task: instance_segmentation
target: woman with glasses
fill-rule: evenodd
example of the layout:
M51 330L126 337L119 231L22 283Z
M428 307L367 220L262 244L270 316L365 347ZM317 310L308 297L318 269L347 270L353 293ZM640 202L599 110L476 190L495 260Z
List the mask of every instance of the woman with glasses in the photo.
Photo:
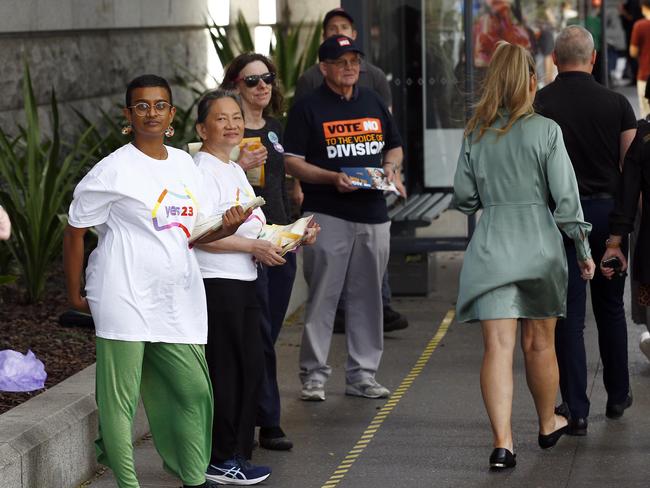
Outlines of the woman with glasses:
M204 348L207 338L207 317L204 287L195 254L188 242L196 221L213 213L202 175L188 154L164 144L164 137L170 135L175 111L170 87L166 80L154 75L145 75L132 80L127 87L124 115L128 122L124 132L133 134L133 141L104 158L80 181L75 190L64 238L64 266L69 300L75 309L92 313L96 329L96 397L99 419L99 438L96 443L99 462L110 467L120 488L139 488L134 465L131 429L140 394L143 400L154 442L166 469L181 479L185 487L215 486L204 477L209 460L213 401ZM204 237L202 243L232 234L248 216L239 206L225 211L223 228ZM97 248L91 253L86 271L85 297L80 293L84 256L84 237L89 227L95 227L99 236Z
M270 224L287 224L290 220L290 207L286 187L282 140L282 125L270 114L281 114L282 97L276 82L276 69L272 62L262 54L246 53L235 58L227 68L221 88L237 91L241 98L245 122L244 143L237 162L249 174L264 168L263 177L252 181L255 193L264 197L266 201L264 212ZM280 398L276 374L276 359L274 346L280 332L288 306L296 271L296 258L294 253L285 254L286 263L281 266L269 267L263 264L258 269L257 294L261 309L261 324L265 362L265 374L258 407L257 423L260 427L259 442L263 448L275 450L290 450L293 445L280 426Z
M527 382L537 410L539 431L538 443L541 448L551 448L566 431L567 419L554 413L554 405L559 384L559 376L554 344L554 334L557 317L566 315L567 277L567 262L560 229L575 242L583 279L593 278L595 268L587 238L592 226L584 221L574 172L565 147L560 127L551 120L535 114L533 104L537 83L534 60L524 47L500 42L487 69L481 97L467 126L454 181L454 200L458 209L471 216L481 208L483 212L465 255L460 277L457 318L461 322L480 321L484 340L484 354L480 377L482 394L493 432L493 450L488 465L495 470L516 466L511 421L513 389L513 359L518 319L522 320L521 345L524 353ZM551 201L555 203L553 213L548 209Z

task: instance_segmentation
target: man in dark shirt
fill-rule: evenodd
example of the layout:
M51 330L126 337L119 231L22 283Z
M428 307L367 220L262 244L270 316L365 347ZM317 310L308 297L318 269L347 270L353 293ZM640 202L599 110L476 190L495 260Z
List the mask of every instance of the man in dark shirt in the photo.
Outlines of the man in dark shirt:
M369 88L375 91L390 110L392 105L392 95L386 75L381 69L362 59L361 61L358 85ZM356 40L357 32L354 26L354 19L348 12L341 8L335 8L327 13L323 20L323 40L335 35L344 35ZM409 325L406 317L393 309L390 304L392 295L388 278L388 272L385 272L382 283L382 294L384 313L384 333L405 328ZM298 100L321 86L323 82L323 77L318 63L305 71L297 82L294 100ZM343 311L345 307L343 296L337 310L334 328L334 332L344 332L345 326L345 319ZM295 179L294 196L298 204L302 203L302 191L299 183ZM396 183L401 191L405 191L400 178Z
M342 167L382 167L391 182L395 179L394 168L401 163L403 155L400 137L388 108L372 90L357 86L361 51L348 36L334 36L325 40L319 48L319 65L325 81L319 88L296 103L290 110L285 133L285 164L288 172L301 180L304 192L303 212L314 215L322 228L317 244L304 248L304 271L309 290L300 357L301 396L303 400L325 400L324 385L332 371L327 362L336 307L342 291L346 296L347 341L348 359L346 365L346 394L371 398L385 398L391 393L374 379L383 351L381 281L389 259L390 224L383 192L375 190L358 190Z
M585 218L593 227L589 239L594 261L599 264L606 249L606 241L609 235L608 218L614 207L614 198L620 179L622 162L636 131L636 121L632 108L624 96L609 90L597 83L591 74L596 56L592 35L581 26L569 26L561 31L556 40L553 59L558 68L559 74L555 81L538 92L535 106L539 113L556 121L562 129L564 140L576 174ZM586 300L586 283L581 279L576 259L576 250L569 240L565 239L569 276L566 319L559 321L556 332L556 345L560 376L560 387L564 403L557 411L570 417L568 434L586 435L590 403L587 394L587 371L583 332L584 328ZM598 272L590 284L592 306L598 330L599 347L603 368L603 379L608 396L606 414L610 418L619 418L632 401L629 383L627 352L627 328L623 304L624 278L608 280Z
M381 69L362 59L360 69L358 85L369 88L377 92L384 103L391 109L392 103L392 94L385 74ZM354 26L354 19L348 12L341 8L336 8L326 14L323 21L323 40L335 35L344 35L356 40L357 32ZM297 81L294 100L298 100L320 87L323 82L323 76L320 70L319 64L315 64L306 70Z

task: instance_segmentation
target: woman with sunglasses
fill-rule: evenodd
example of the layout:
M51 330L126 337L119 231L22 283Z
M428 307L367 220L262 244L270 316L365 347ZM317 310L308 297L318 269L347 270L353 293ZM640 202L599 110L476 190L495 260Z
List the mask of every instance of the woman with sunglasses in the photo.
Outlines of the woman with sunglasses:
M197 219L212 212L203 176L188 154L164 144L164 138L172 133L171 124L175 114L170 87L166 80L154 75L145 75L132 80L127 87L124 115L128 122L125 133L133 133L133 141L115 151L95 165L76 187L64 236L64 266L69 300L75 309L92 313L96 329L96 398L99 420L99 438L96 442L98 461L111 468L119 488L139 488L133 457L131 427L141 394L154 442L167 470L181 479L185 487L216 486L204 476L210 457L213 398L203 345L207 339L207 319L205 293L198 264L188 241ZM222 230L210 234L200 241L205 242L232 234L249 215L237 207L225 211ZM91 253L86 272L86 297L80 293L84 256L84 237L89 227L95 227L99 236L97 248Z
M282 97L276 82L276 68L267 57L256 53L246 53L235 58L227 68L221 88L237 91L241 97L245 121L244 140L250 141L242 148L237 163L247 172L264 164L264 179L253 186L255 193L264 197L267 202L264 209L268 222L274 224L287 224L290 220L290 208L285 182L282 140L282 125L270 114L280 114L282 107ZM274 346L280 332L288 306L296 271L296 258L294 253L285 254L286 264L274 267L262 265L258 269L257 293L261 308L261 325L265 359L265 374L259 402L257 423L260 427L259 440L261 447L274 450L290 450L293 445L280 426L280 399L276 371L276 358ZM254 149L258 140L262 147Z

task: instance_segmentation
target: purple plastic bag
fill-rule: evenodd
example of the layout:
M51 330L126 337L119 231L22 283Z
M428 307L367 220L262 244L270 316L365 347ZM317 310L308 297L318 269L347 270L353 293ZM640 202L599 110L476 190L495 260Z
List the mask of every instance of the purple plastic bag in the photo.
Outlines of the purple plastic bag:
M47 377L43 364L30 349L26 355L13 350L8 349L0 351L0 391L15 392L24 392L36 390L44 388L44 384Z

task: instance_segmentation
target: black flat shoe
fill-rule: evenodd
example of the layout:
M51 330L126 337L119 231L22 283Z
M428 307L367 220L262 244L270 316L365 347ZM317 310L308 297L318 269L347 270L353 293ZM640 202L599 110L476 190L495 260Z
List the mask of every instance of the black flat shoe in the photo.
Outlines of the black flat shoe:
M538 442L539 446L543 449L547 449L552 447L556 445L561 436L565 434L568 429L568 425L567 425L549 434L545 435L540 433L538 436Z
M495 470L501 470L509 468L512 468L516 466L516 455L507 449L503 448L495 448L489 458L489 463L490 469Z

